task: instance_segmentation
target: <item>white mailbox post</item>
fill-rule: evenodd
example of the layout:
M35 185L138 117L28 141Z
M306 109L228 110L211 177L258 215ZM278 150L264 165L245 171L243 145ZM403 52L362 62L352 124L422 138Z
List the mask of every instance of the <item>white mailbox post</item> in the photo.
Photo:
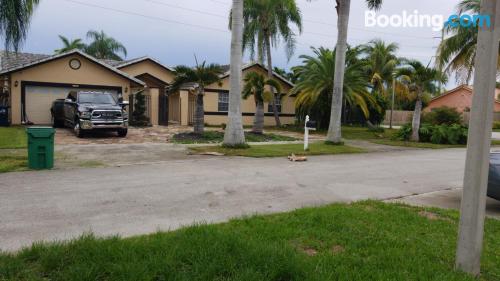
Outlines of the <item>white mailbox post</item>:
M304 137L304 151L306 151L308 150L309 142L309 130L316 130L315 126L315 122L311 121L309 115L307 115L305 120Z

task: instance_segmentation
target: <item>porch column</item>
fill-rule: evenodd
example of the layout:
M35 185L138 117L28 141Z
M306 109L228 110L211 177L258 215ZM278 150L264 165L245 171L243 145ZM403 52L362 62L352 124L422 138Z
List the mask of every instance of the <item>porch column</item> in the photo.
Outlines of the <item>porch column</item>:
M488 181L490 144L491 140L495 86L498 54L499 38L496 31L500 26L500 20L496 17L500 16L500 4L495 0L481 0L481 15L491 15L491 28L483 27L479 28L474 78L474 91L469 126L468 141L461 208L461 214L456 259L456 268L474 275L479 275L484 231L485 205Z
M158 115L159 105L159 89L157 88L150 88L150 102L151 106L150 111L151 119L150 121L152 125L157 125L159 124L158 119L159 113Z
M187 126L189 121L189 92L184 90L181 90L180 93L179 98L180 96L180 124L184 126Z

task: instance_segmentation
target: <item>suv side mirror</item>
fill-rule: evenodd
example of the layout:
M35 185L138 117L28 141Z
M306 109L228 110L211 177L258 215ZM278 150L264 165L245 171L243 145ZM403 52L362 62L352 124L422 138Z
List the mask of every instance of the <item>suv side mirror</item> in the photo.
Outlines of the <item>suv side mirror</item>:
M120 102L120 105L124 107L129 105L129 101L124 101Z

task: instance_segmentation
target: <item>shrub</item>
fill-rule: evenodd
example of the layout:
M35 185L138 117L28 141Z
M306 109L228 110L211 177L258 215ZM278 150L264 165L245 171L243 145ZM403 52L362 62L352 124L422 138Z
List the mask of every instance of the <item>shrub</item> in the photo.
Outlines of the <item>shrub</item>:
M408 141L410 139L412 131L412 125L409 123L408 123L404 125L395 133L394 138L400 140Z
M441 125L445 124L449 125L454 124L462 124L462 117L460 113L456 109L444 106L432 110L432 111L423 115L422 123L428 123L434 125Z
M468 131L467 127L459 124L445 125L435 125L424 123L421 127L419 131L419 138L420 142L430 142L436 144L450 144L454 145L459 144L466 144L467 140L467 135ZM411 128L411 124L405 124L395 135L396 139L408 141L410 138L412 130Z
M130 120L130 124L133 126L145 127L150 125L149 118L145 115L146 111L146 100L144 95L141 90L141 92L136 93L134 97L135 103L134 103L132 115Z
M493 124L493 129L497 129L496 130L500 129L500 121L494 121Z

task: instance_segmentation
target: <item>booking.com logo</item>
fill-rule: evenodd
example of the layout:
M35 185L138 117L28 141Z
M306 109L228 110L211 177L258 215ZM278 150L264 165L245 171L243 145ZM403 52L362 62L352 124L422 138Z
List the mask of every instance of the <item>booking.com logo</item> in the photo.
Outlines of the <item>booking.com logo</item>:
M465 27L478 27L482 28L491 26L491 19L490 15L480 15L482 14L470 15L466 14L460 15L451 15L446 22L444 16L438 15L421 14L416 10L411 13L404 11L400 14L395 14L390 16L381 14L379 15L373 11L365 11L365 26L368 27L411 27L429 27L433 29L433 31L440 31L442 28L447 26L456 27L460 26Z

